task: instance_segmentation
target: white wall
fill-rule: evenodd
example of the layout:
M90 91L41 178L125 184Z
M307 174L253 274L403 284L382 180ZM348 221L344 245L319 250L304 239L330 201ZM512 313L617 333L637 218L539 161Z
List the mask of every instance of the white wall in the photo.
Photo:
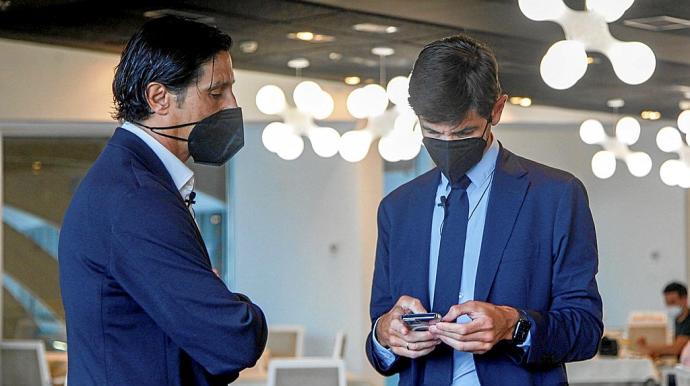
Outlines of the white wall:
M651 173L643 178L632 177L625 165L619 161L614 176L606 180L600 180L592 174L590 164L592 155L602 149L596 146L586 145L579 139L578 122L547 127L540 125L502 125L495 129L497 136L507 148L518 154L549 165L569 171L582 180L588 191L598 238L600 265L598 280L604 303L604 319L607 327L621 327L625 325L628 313L633 310L663 310L662 289L671 279L686 282L686 231L685 190L676 187L672 188L664 185L659 178L659 167L663 161L674 156L659 151L655 144L656 131L665 123L644 123L640 140L632 149L647 152L652 157L654 165ZM609 135L613 135L613 123L605 124Z
M119 55L85 50L0 39L0 91L0 120L9 121L81 121L112 122L111 117L113 110L111 86L115 67L119 60ZM239 104L243 109L244 119L250 121L270 118L259 112L254 103L254 97L259 88L267 84L275 84L287 91L287 96L290 101L292 90L302 79L296 77L241 70L235 71L236 83L233 89ZM346 120L351 119L346 110L345 103L348 92L354 88L339 82L319 81L320 85L334 97L336 109L329 119L336 120Z
M383 164L374 154L361 163L351 164L338 157L323 159L315 155L308 144L303 155L295 161L287 162L266 150L261 143L259 125L253 125L246 131L246 146L238 155L232 166L231 188L235 199L231 206L234 211L236 267L234 289L247 293L265 310L270 324L298 324L306 326L305 355L330 355L336 330L344 330L347 335L347 354L348 370L357 373L370 369L365 362L363 344L369 328L368 301L374 251L376 206L381 197Z

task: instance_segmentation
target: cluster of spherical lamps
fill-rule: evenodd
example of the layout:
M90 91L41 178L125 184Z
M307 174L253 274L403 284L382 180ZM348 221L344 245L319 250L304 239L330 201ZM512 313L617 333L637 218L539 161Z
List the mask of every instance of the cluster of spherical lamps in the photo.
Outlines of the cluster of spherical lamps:
M643 152L633 151L628 147L638 142L640 134L640 124L635 118L627 116L622 118L617 122L615 130L615 138L607 135L601 122L593 119L585 120L580 127L580 136L583 142L592 145L600 145L603 149L594 155L591 162L592 171L596 177L603 179L611 177L616 172L616 159L621 160L626 164L630 173L636 177L644 177L650 173L652 166L652 161L649 155Z
M283 120L271 122L262 131L262 142L267 149L285 160L293 160L299 157L304 149L304 142L301 136L306 136L310 141L314 152L321 157L328 158L338 153L340 142L340 134L334 128L315 125L314 119L323 120L329 117L334 109L334 99L316 83L312 81L303 81L296 86L293 92L294 107L288 104L284 93L278 86L272 85L263 86L256 94L256 105L261 112L268 115L279 115Z
M422 143L422 137L417 118L408 103L409 77L398 76L389 81L385 90L381 85L372 84L353 90L347 98L347 108L351 115L358 119L368 119L365 127L361 129L348 131L342 137L341 156L349 162L358 162L366 156L373 141L379 136L378 149L379 153L386 161L393 162L412 159L419 154ZM389 109L389 100L394 105Z
M586 0L587 11L576 11L571 9L561 0L519 0L519 7L525 16L536 21L554 21L562 26L566 39L555 43L548 50L541 62L540 71L544 82L552 88L561 90L572 87L585 74L588 64L587 51L595 51L605 54L611 61L614 71L620 80L628 84L637 85L645 82L653 75L656 65L655 55L648 46L640 42L623 42L614 38L609 31L608 23L618 20L632 4L635 0Z
M669 126L661 128L657 134L656 139L656 143L660 150L669 153L676 153L679 158L667 160L661 165L660 172L661 181L670 186L679 186L683 188L690 188L690 146L690 110L684 110L679 116L677 121L679 129ZM685 134L685 144L683 141L681 133Z
M409 78L400 76L391 79L386 88L376 84L372 84L352 90L347 99L347 108L351 115L358 119L367 119L363 128L346 132L341 136L334 128L318 126L314 120L323 120L332 114L334 107L334 99L317 84L311 81L305 81L298 84L293 92L294 107L289 104L282 90L274 85L263 86L256 95L256 105L263 114L280 116L282 120L269 123L262 132L262 142L267 149L285 160L293 160L299 157L304 149L303 135L309 139L315 154L328 159L338 153L348 162L359 162L365 158L374 140L379 137L378 150L384 159L391 162L411 159L417 156L421 148L422 137L416 116L407 103ZM394 106L389 109L390 101Z

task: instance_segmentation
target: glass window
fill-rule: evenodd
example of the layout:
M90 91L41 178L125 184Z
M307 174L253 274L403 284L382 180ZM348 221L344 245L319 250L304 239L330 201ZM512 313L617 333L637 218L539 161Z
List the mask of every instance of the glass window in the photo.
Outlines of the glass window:
M3 142L4 203L3 214L4 229L3 238L4 267L3 294L3 339L43 339L47 349L64 351L66 347L65 320L59 285L57 248L60 225L73 193L106 144L108 138L20 138L4 137ZM227 232L225 196L225 171L193 167L196 175L196 203L193 208L213 265L224 276L227 270L226 255Z

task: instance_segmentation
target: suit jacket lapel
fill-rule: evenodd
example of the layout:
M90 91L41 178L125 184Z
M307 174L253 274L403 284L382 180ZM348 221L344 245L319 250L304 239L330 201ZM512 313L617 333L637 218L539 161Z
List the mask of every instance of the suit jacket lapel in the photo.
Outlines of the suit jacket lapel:
M165 188L177 194L183 202L178 189L176 187L172 178L162 162L151 148L142 140L134 134L122 128L117 128L110 140L109 144L126 148L139 160L141 165L146 168L157 177Z
M516 156L504 149L501 144L501 149L498 158L489 200L475 285L475 300L486 302L505 248L510 237L516 220L523 203L530 182L524 176L527 172L520 164Z
M429 280L429 257L433 214L436 194L441 175L439 170L435 168L420 177L420 188L417 194L411 195L409 206L411 212L407 219L407 229L409 248L407 248L408 243L404 243L406 251L404 264L407 274L403 286L406 293L420 300L428 311L431 307L428 286Z

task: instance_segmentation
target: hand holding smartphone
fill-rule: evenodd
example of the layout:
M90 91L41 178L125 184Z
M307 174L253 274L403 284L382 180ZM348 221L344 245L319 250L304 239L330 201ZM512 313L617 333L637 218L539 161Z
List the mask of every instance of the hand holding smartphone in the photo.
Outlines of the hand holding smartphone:
M410 314L405 314L401 317L403 322L413 331L428 331L429 327L430 326L437 323L441 320L442 316L437 313L419 313L415 314L414 313Z

